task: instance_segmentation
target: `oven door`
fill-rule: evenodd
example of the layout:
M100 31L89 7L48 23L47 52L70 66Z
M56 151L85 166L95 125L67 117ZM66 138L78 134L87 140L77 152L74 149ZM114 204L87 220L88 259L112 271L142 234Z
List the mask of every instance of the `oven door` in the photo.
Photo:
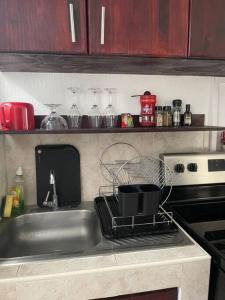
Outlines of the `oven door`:
M211 268L210 278L209 295L209 300L224 300L225 298L225 272L221 269L220 268L217 263L215 263L212 259Z
M168 209L174 212L174 217L187 232L212 256L210 277L209 300L225 300L225 257L224 259L225 251L225 202L223 201L214 202L190 203L180 204L170 203ZM224 248L221 246L224 245Z

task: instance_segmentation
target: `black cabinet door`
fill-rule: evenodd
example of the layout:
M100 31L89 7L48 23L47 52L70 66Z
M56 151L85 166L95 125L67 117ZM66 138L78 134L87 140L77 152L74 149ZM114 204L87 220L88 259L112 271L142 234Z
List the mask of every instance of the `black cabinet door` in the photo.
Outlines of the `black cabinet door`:
M126 295L123 295L114 297L106 298L108 300L177 300L177 289L175 288L171 288L173 289L167 289L142 293ZM99 298L98 300L100 300ZM103 300L102 298L101 300Z

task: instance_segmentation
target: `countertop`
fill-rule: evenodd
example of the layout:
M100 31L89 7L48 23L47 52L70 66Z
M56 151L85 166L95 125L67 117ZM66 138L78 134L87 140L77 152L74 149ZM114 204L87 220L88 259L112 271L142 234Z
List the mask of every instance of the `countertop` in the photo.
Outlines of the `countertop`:
M9 265L0 265L0 299L26 300L61 299L66 300L71 299L75 300L103 298L125 294L129 294L175 287L179 287L179 300L207 300L210 268L210 256L195 242L188 235L186 236L192 240L193 244L158 248L136 249L133 251L129 250L120 252L116 251L102 254L79 257L65 258L32 262L20 263Z

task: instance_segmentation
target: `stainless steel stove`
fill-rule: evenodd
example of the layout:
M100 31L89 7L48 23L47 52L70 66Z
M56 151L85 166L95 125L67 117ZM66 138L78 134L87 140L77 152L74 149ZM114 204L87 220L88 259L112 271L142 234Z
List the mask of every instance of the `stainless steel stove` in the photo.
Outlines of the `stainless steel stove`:
M210 280L209 300L225 300L225 153L205 153L201 154L185 153L181 154L165 154L161 157L173 172L173 189L167 204L167 208L173 211L175 219L187 230L212 257Z

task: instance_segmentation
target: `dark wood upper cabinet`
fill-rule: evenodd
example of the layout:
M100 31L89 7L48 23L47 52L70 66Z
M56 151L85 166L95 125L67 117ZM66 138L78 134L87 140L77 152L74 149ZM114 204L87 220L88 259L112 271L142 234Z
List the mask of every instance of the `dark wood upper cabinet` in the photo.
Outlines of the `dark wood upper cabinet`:
M40 52L85 53L87 52L86 23L86 0L0 0L0 52Z
M111 0L88 0L89 35L89 50L91 54L111 54L134 55L143 55L159 57L187 57L188 37L189 0Z
M125 295L117 296L115 297L105 298L105 300L177 300L177 289L175 288L171 288L173 289L167 289L155 291L148 292L135 294ZM102 298L101 300L103 300Z
M209 58L214 58L216 59L225 58L225 0L191 0L190 25L190 44L189 55L190 57Z

